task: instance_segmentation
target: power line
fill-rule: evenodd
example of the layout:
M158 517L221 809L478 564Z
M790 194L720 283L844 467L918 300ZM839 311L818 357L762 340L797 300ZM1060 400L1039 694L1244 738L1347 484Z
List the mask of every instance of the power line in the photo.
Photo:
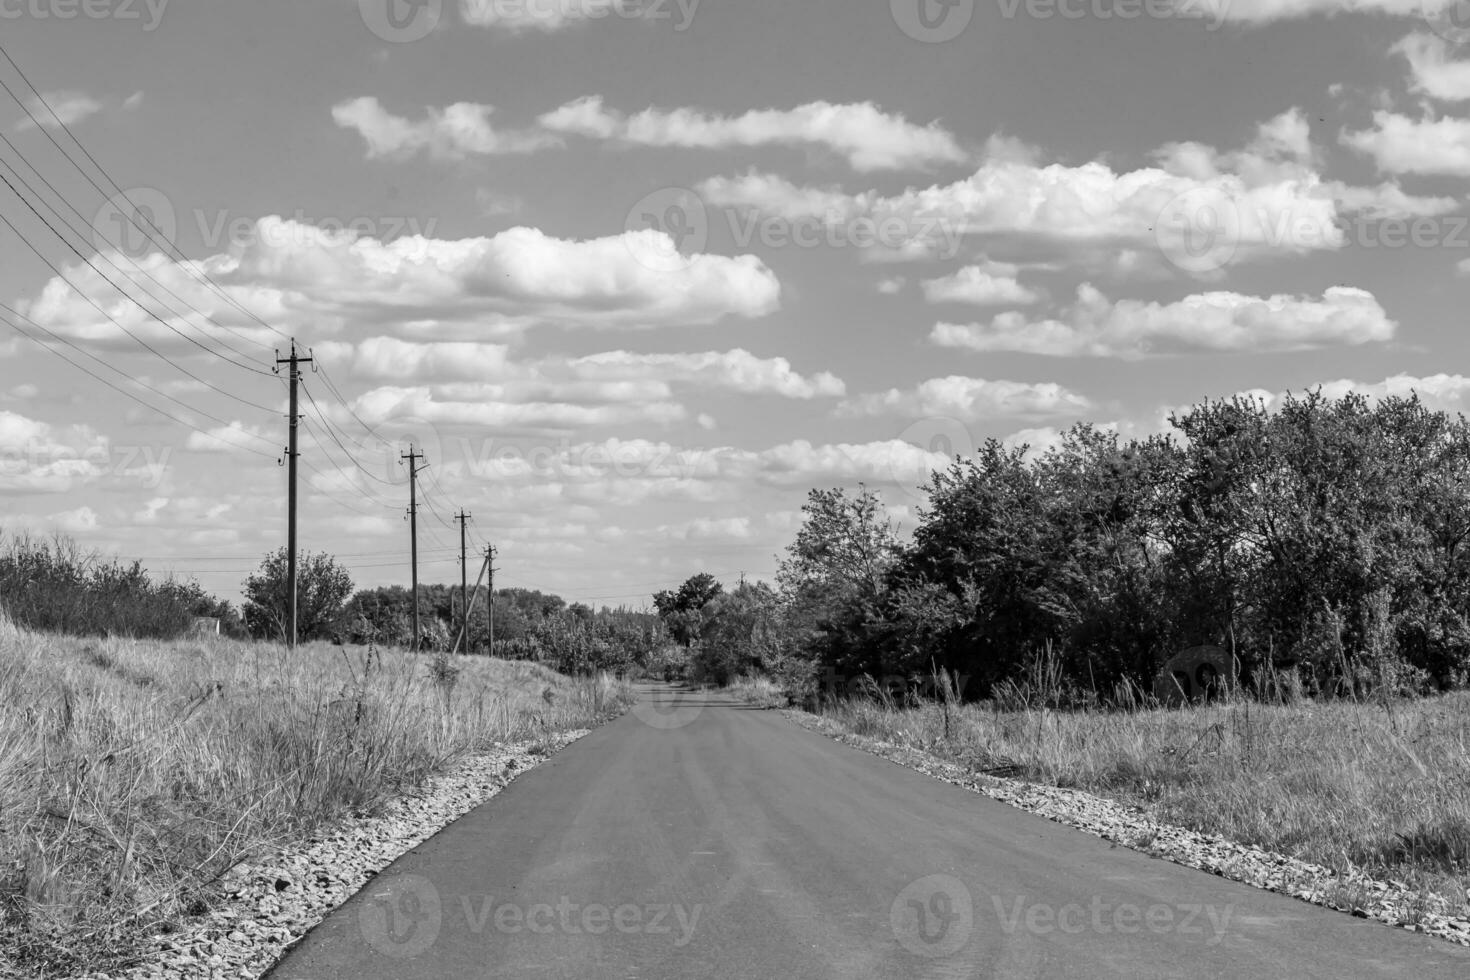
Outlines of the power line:
M116 254L127 261L134 270L216 329L228 332L246 342L269 351L271 346L234 328L223 325L190 303L142 266L120 246ZM0 140L56 198L83 222L87 222L86 216L39 171L22 152L0 132ZM0 160L7 170L77 237L86 240L87 234L53 206L45 203L44 196L10 164ZM137 279L125 271L108 255L99 250L99 256L111 266L137 285ZM185 316L169 306L144 287L140 287L156 302L177 316ZM220 345L248 359L251 355L230 346L222 340Z
M286 334L263 320L228 294L206 273L184 258L183 253L143 214L133 207L133 215L125 214L131 224L172 257L226 301L248 317L275 333L283 340L290 339ZM118 194L131 206L132 201L117 183L80 141L1 44L0 53L30 90L38 104L45 108L57 125ZM93 187L106 201L110 197L89 173L61 146L26 104L0 78L0 86L25 113L57 150ZM149 224L146 230L134 220L134 215Z
M65 338L58 335L8 306L0 302L0 310L44 333L55 341L71 348L122 376L129 381L188 410L228 428L232 424L194 407L133 377ZM163 416L220 442L225 442L218 435L149 403L99 376L28 333L15 322L7 319L6 323L19 333L111 389ZM236 445L240 449L270 459L272 455L250 447ZM242 428L241 433L262 442L268 441Z
M126 299L167 329L206 352L242 369L270 377L272 373L230 359L179 330L140 302L103 273L92 260L80 251L45 218L15 186L8 178L0 173L0 179L49 231L100 277ZM274 410L259 405L216 386L192 374L128 330L74 283L8 220L4 219L7 225L50 269L80 296L143 347L195 380L226 396L246 404L269 412Z

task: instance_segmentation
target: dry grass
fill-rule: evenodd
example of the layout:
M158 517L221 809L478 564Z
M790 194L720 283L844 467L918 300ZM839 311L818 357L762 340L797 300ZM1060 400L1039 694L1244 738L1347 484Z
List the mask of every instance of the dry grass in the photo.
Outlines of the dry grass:
M767 708L778 708L787 706L789 700L783 687L779 684L767 678L766 677L738 677L725 688L733 694L757 706Z
M379 654L314 644L288 656L282 648L222 642L97 641L31 634L0 622L0 924L0 974L59 975L118 964L142 934L168 929L200 906L207 885L235 862L302 837L347 812L367 812L455 759L496 742L525 740L593 724L627 706L628 689L607 678L572 680L537 665L468 658L440 664L394 651Z
M1244 701L1195 709L1122 712L1029 710L1004 712L990 705L898 707L890 701L852 700L825 705L822 714L849 731L922 749L974 769L1091 791L1148 808L1169 822L1282 852L1341 871L1355 868L1443 896L1465 915L1470 878L1470 692L1419 701L1365 704L1342 702L1266 705Z

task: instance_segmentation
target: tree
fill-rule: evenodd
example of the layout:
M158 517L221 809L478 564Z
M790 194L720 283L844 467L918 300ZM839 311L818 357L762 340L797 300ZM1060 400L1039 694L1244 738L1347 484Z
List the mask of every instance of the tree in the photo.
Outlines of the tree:
M660 617L675 640L689 648L699 636L700 620L699 613L702 609L723 592L723 586L709 573L699 573L685 581L677 591L663 590L653 596Z
M344 603L354 590L348 570L328 554L308 554L299 556L297 591L297 630L299 640L326 639ZM245 603L243 611L246 624L253 636L285 639L289 615L288 592L288 556L286 548L265 556L258 570L244 582Z

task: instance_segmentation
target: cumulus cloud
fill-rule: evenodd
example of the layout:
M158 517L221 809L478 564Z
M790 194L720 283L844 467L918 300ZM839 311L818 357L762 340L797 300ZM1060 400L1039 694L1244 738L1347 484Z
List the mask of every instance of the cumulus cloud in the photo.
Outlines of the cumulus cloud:
M1453 60L1450 56L1448 44L1445 39L1429 33L1415 32L1405 37L1390 48L1390 53L1401 55L1408 61L1411 73L1411 88L1433 98L1448 101L1462 101L1470 98L1470 61Z
M39 97L34 96L26 100L25 104L28 115L14 126L17 132L35 129L38 121L41 127L54 130L59 129L63 126L71 127L102 111L105 107L103 102L83 92L70 90L42 92Z
M748 394L773 394L796 399L842 396L846 392L843 381L827 371L808 377L796 372L785 357L760 358L741 348L723 352L663 354L637 354L626 351L611 351L573 359L565 367L575 377L606 379L634 379L651 376L670 381L730 390Z
M1343 144L1373 159L1379 170L1386 173L1458 176L1470 176L1470 119L1448 117L1416 119L1386 110L1376 110L1373 115L1373 125L1368 129L1343 132L1340 138Z
M1221 352L1293 351L1381 342L1392 339L1397 326L1370 293L1353 287L1329 287L1320 299L1287 295L1256 297L1223 291L1195 294L1171 304L1133 300L1112 301L1086 282L1079 287L1076 302L1057 318L1031 320L1016 311L1000 314L987 323L963 325L939 323L930 335L937 345L981 351L1010 351L1057 356L1135 357L1196 351Z
M886 112L872 103L838 104L818 101L787 109L752 110L738 116L723 116L692 108L647 109L630 116L606 107L601 96L589 96L568 103L540 117L539 124L547 130L634 145L712 149L777 145L823 147L845 158L852 168L860 172L916 168L967 162L968 156L953 134L936 123L921 125L909 122L903 115Z
M967 266L947 276L922 281L921 285L926 299L929 303L962 303L976 305L1024 305L1037 302L1040 298L1035 292L1021 284L1018 279L1019 267L1012 264L987 261L981 264Z
M1077 165L1039 162L1033 150L1020 151L1008 141L992 140L976 173L958 181L884 195L872 190L851 195L833 187L800 187L780 176L756 173L707 179L697 189L713 205L754 211L795 221L816 219L839 225L864 217L885 226L908 229L908 244L891 258L929 258L953 235L1027 235L1067 248L1133 246L1155 250L1179 247L1194 226L1175 227L1169 216L1180 210L1186 216L1230 214L1234 220L1228 230L1236 253L1245 258L1339 249L1348 241L1339 225L1345 216L1361 212L1374 216L1445 213L1459 205L1453 198L1413 198L1391 183L1365 189L1322 179L1304 115L1294 108L1260 125L1252 140L1240 151L1223 151L1201 143L1169 143L1154 152L1155 165L1122 172L1099 160Z
M893 388L885 392L861 396L842 403L838 414L850 416L898 415L914 417L944 417L969 420L1009 417L1071 414L1089 409L1092 404L1085 398L1056 383L1026 383L955 376L927 380L910 389Z
M86 425L59 426L33 419L14 412L0 411L0 493L64 493L98 480L107 474L111 457L109 441Z
M376 98L366 96L342 102L332 107L333 118L339 127L356 131L366 143L368 158L383 157L406 158L425 150L433 158L452 160L475 156L531 153L561 143L555 135L534 130L497 130L490 123L493 106L467 102L455 103L441 110L429 108L423 120L415 121L388 112Z
M671 238L659 231L645 230L586 240L557 239L531 227L515 227L489 237L449 240L415 236L385 242L350 231L333 231L273 216L259 220L256 234L232 244L230 252L198 261L235 301L282 329L328 338L341 331L388 328L407 337L432 333L438 340L518 333L538 324L631 329L711 324L727 316L761 317L779 307L780 282L757 256L695 255L677 267L656 269L643 259L651 247L675 252ZM103 346L126 348L133 342L72 289L65 278L54 277L22 312L57 333ZM279 340L257 325L242 323L239 311L200 283L193 271L156 252L138 263L191 306L267 346ZM185 354L198 351L163 325L129 304L116 304L113 314L128 329L158 346ZM89 265L69 267L67 277L89 295L106 295L110 288ZM180 331L198 337L201 329L197 320L173 322Z
M1406 18L1418 18L1454 8L1455 0L1175 0L1174 6L1180 16L1207 19L1214 23L1229 22L1260 24L1319 16L1331 17L1346 13L1364 13Z

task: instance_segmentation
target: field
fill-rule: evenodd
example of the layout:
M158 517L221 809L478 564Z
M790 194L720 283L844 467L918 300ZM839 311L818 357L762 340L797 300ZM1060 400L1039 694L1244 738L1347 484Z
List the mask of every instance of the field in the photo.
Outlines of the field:
M625 709L628 691L611 678L569 679L535 664L468 658L440 663L399 652L311 645L290 656L281 647L216 640L168 643L119 639L89 640L30 633L0 621L0 974L56 975L116 962L144 932L166 930L188 915L209 883L239 860L308 836L314 829L348 812L366 812L452 761L497 742L533 740L556 731L586 727Z
M901 706L885 699L835 701L818 712L844 730L920 749L971 768L1087 791L1141 806L1168 822L1303 858L1339 871L1353 868L1447 898L1465 914L1470 898L1470 693L1410 701L1259 703L1244 701L1185 710L1083 711L1001 710L994 704ZM774 703L778 691L770 682L746 681L736 688L756 702Z

